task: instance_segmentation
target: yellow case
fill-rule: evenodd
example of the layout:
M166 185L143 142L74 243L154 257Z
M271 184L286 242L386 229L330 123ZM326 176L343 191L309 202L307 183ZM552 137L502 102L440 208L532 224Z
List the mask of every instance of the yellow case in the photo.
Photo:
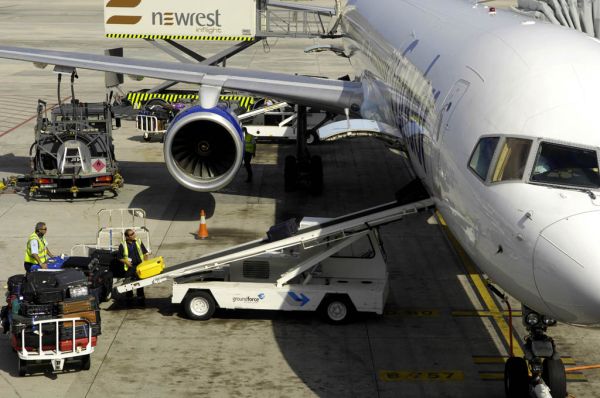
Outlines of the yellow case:
M136 269L137 276L141 279L145 279L159 274L164 270L165 266L163 256L153 258L149 259L139 264Z

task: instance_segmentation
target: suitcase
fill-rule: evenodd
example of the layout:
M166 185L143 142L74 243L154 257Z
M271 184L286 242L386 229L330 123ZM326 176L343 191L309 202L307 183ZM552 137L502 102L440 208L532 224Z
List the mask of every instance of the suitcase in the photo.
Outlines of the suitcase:
M68 340L60 341L59 343L59 347L61 351L73 351L73 340L71 339L66 339ZM79 338L75 340L75 347L77 348L81 347L81 349L85 349L89 339L87 338ZM98 337L95 336L91 337L91 346L95 347L97 343L97 338Z
M139 279L143 279L151 277L160 274L165 268L164 264L164 260L162 256L160 256L144 261L136 266L136 273Z
M54 303L44 304L36 304L28 302L22 302L20 306L20 314L24 316L30 317L43 315L47 315L51 316L56 314L56 308Z
M298 229L298 224L295 219L290 219L280 223L279 223L270 227L267 233L268 241L271 242L287 238L297 233Z
M56 286L65 289L72 287L87 286L88 282L88 278L83 271L76 269L66 269L56 272L56 276L55 276L57 284Z
M66 259L59 257L52 257L48 259L47 264L48 269L61 269L62 266Z
M26 281L26 276L22 274L17 274L19 275L14 275L8 278L7 282L7 286L9 294L21 295L20 294L23 285Z
M99 323L100 321L99 311L97 310L90 310L86 311L83 311L64 314L61 315L61 318L82 318L87 320L92 323ZM82 321L80 322L76 322L76 324L83 324L84 322Z
M83 298L66 299L62 302L58 303L58 312L61 314L68 314L80 312L84 311L97 310L96 301L94 296L89 295Z
M121 278L127 276L122 263L118 259L118 251L113 251L105 249L97 249L91 253L91 257L98 259L100 266L107 266L112 273L114 277Z
M59 339L62 340L72 339L73 335L73 331L71 323L65 323L63 327L60 328L59 335ZM77 339L87 337L89 337L89 327L86 323L85 325L76 325L75 330L75 338ZM97 336L101 334L101 328L100 324L91 324L91 336Z
M63 289L54 287L45 288L35 290L34 302L38 304L55 303L59 302L64 300L65 294Z
M62 269L69 269L73 268L78 269L85 271L90 270L97 266L99 262L97 258L78 256L72 256L66 258L62 266Z

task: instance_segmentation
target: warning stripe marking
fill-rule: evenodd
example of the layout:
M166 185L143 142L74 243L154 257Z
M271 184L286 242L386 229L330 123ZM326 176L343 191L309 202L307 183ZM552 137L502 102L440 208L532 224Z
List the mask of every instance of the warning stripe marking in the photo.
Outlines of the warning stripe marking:
M209 36L187 35L161 35L139 34L128 34L106 33L105 38L124 39L159 39L182 40L214 41L253 41L255 37L251 36ZM126 17L124 16L112 16L106 24L116 24L122 22L113 22L112 19L116 17ZM138 22L130 22L126 24L132 24ZM135 18L142 18L140 17L132 17Z

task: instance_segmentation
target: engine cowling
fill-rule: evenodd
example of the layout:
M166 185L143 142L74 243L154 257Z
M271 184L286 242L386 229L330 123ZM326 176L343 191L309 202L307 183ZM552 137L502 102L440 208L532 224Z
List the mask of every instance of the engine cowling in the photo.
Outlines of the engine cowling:
M224 187L232 181L241 165L243 158L243 133L239 122L227 107L221 106L207 109L197 105L180 112L172 121L165 135L164 148L164 156L167 167L170 173L180 184L194 191L207 192L214 191Z

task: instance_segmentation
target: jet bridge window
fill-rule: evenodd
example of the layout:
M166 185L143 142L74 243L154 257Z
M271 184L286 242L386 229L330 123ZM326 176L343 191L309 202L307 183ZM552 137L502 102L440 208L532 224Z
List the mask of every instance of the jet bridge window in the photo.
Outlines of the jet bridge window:
M480 139L475 148L469 162L469 166L481 179L485 180L499 139L499 137L485 137Z
M600 176L598 166L598 158L595 150L574 147L546 142L541 142L532 172L531 181L556 185L563 185L590 188L596 188L600 187Z
M512 180L522 180L525 168L532 144L532 140L517 138L506 138L504 141L498 156L498 159L491 180L493 182L498 182Z

